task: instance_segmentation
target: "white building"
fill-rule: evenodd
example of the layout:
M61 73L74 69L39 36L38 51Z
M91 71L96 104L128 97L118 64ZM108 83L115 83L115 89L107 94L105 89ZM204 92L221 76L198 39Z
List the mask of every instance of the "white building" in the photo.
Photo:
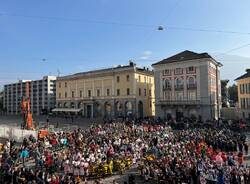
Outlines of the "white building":
M204 120L216 118L220 117L221 100L220 73L220 68L222 65L205 52L200 54L189 51L184 51L154 64L153 65L155 73L155 84L156 106L156 117L169 118L171 117L179 120L184 117L194 117L198 118L200 117Z
M21 112L21 103L22 97L26 97L26 84L28 84L29 91L30 95L31 108L31 112L38 115L40 114L49 112L51 109L55 107L56 101L56 77L54 76L46 76L42 78L44 79L31 81L32 80L21 80L16 83L4 85L4 107L7 111L7 114L20 114Z

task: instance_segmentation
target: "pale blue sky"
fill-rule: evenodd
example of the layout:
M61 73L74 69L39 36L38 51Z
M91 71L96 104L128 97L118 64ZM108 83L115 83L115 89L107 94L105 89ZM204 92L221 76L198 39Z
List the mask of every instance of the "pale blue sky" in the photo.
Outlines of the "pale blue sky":
M230 52L226 54L218 55L239 46L250 43L250 34L239 34L219 33L207 31L196 31L172 29L174 27L182 27L187 28L232 31L246 33L250 33L250 1L246 0L124 0L47 0L40 1L27 0L0 0L0 86L10 82L14 82L18 79L38 79L45 75L57 75L58 68L62 75L127 63L131 59L140 65L148 66L155 62L184 50L190 50L198 52L207 52L213 55L224 64L222 71L222 78L227 78L231 80L244 73L245 68L250 67L250 46ZM164 25L164 31L157 31L157 25ZM41 61L45 57L47 61Z

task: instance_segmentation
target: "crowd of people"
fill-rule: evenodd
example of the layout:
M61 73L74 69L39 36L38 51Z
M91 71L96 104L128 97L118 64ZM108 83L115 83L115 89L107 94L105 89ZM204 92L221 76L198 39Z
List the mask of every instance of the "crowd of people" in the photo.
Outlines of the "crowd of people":
M250 169L245 166L243 160L243 154L248 154L248 147L245 137L225 129L214 129L208 128L177 130L173 130L168 123L162 124L150 123L143 121L138 122L130 121L111 121L111 122L99 125L94 125L85 129L79 129L72 131L62 131L52 132L41 139L37 139L31 136L19 144L12 140L8 140L3 146L1 155L0 176L0 183L7 184L11 183L24 184L28 183L35 184L62 184L86 182L115 174L122 174L131 167L137 167L143 180L161 183L217 183L222 184L226 183L245 184L250 184ZM101 183L98 179L97 183Z

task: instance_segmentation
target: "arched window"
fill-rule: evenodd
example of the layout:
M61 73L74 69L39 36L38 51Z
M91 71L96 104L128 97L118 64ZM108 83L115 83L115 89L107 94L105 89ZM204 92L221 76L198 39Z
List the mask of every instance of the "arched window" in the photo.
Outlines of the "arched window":
M189 86L190 85L196 84L195 83L194 77L189 77L188 82Z
M58 103L59 104L57 105L60 109L62 107L62 103Z
M165 88L170 88L171 86L170 80L166 79L165 82Z
M71 108L75 108L75 103L73 102L71 102L70 106Z
M66 101L64 104L64 108L68 108L68 103Z
M179 78L177 78L176 81L176 86L181 86L182 84L182 80Z
M116 111L118 112L122 111L122 105L119 101L117 102L116 103Z

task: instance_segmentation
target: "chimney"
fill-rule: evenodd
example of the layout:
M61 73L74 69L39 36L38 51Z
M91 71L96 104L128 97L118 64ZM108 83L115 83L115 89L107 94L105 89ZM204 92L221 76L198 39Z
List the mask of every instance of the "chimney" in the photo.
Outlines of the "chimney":
M250 68L246 69L246 72L249 73L250 73Z

